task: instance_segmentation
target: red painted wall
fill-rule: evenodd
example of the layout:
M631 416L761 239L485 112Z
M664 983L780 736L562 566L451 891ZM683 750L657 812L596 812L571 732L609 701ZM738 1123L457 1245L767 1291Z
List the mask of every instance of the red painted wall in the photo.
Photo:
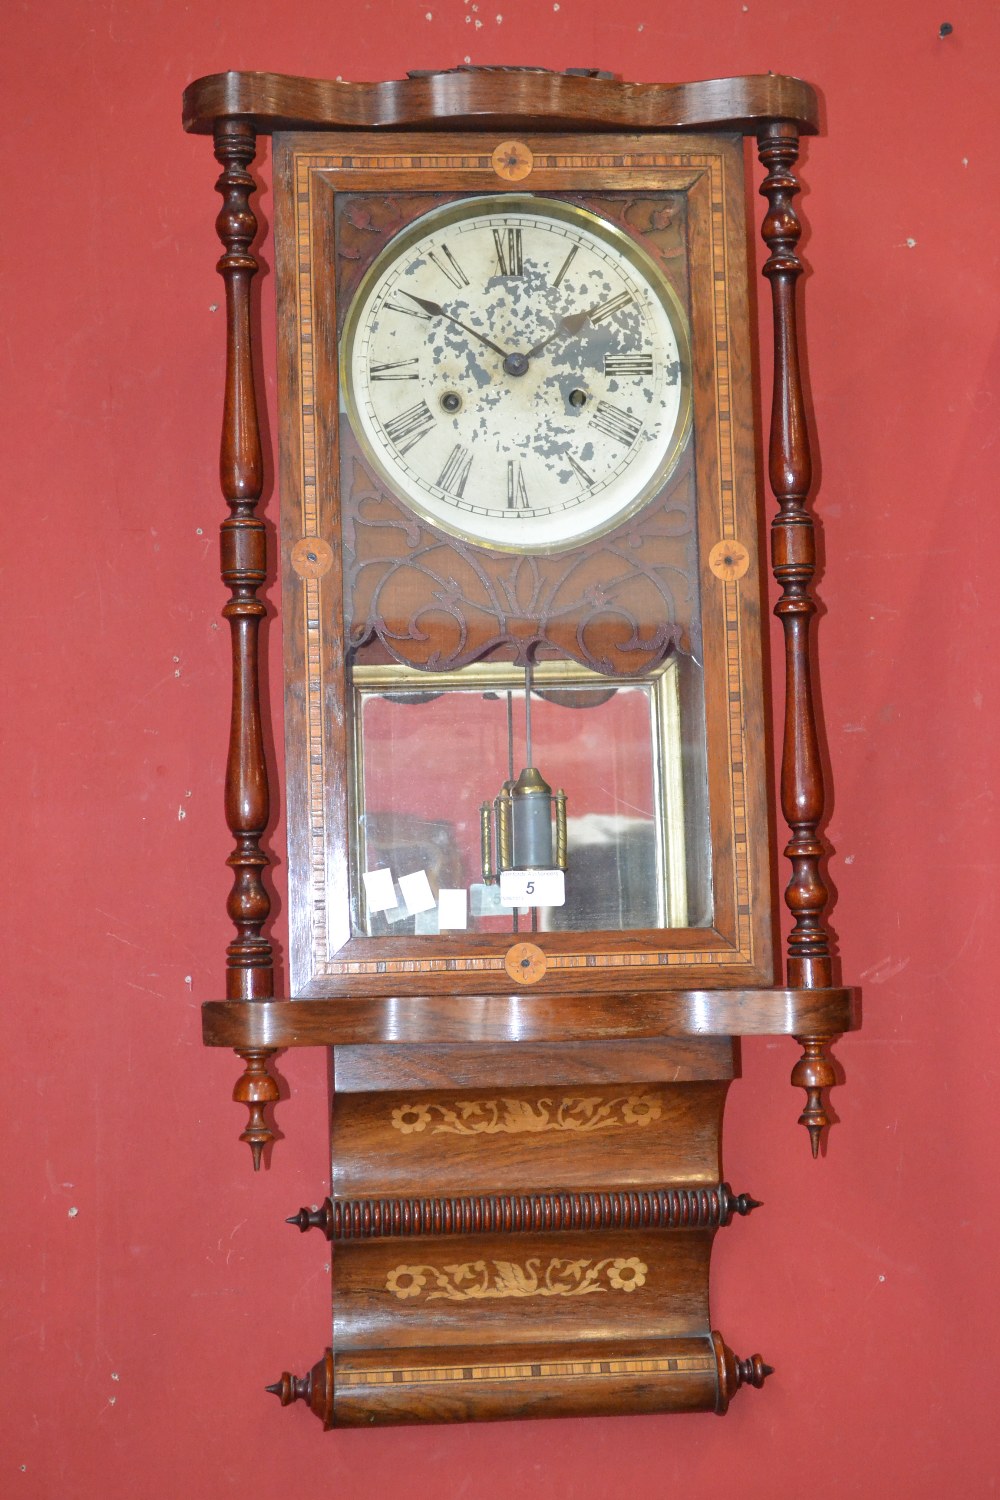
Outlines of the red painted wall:
M4 526L5 864L3 1342L0 1491L9 1496L213 1500L226 1495L403 1493L410 1500L740 1493L743 1498L990 1495L997 1484L995 1038L997 671L993 618L997 556L995 299L995 8L987 2L702 0L686 6L642 0L372 0L352 6L221 0L210 6L51 2L6 7ZM306 1411L282 1412L261 1387L287 1366L303 1371L324 1345L329 1299L322 1247L280 1221L324 1193L324 1062L318 1054L283 1058L289 1089L271 1171L252 1177L230 1093L235 1059L200 1048L197 1003L221 992L227 848L220 795L229 670L216 569L216 452L223 345L210 145L180 133L180 89L193 76L230 67L375 78L463 60L600 65L643 80L774 70L814 79L826 92L827 132L806 147L807 315L827 556L821 636L824 704L837 786L830 825L845 973L866 986L865 1031L838 1049L847 1078L828 1158L812 1164L790 1087L791 1042L749 1042L728 1114L727 1175L767 1206L720 1237L715 1258L714 1321L741 1354L760 1349L779 1371L764 1393L742 1392L727 1417L648 1418L324 1435ZM262 287L270 418L274 411L270 256Z

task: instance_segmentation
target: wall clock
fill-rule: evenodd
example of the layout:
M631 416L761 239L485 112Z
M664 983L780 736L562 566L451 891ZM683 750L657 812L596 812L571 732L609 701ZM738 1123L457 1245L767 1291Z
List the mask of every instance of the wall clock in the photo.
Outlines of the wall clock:
M829 1041L856 1025L857 992L836 984L820 872L823 793L808 653L814 559L808 448L795 330L797 141L816 128L816 98L807 84L773 75L686 85L631 85L599 73L464 69L375 86L232 73L199 80L185 92L185 128L215 135L229 334L222 458L222 560L235 668L226 814L235 839L226 999L203 1006L205 1042L235 1048L246 1065L237 1086L255 1167L272 1142L270 1057L285 1046L330 1048L332 1187L321 1208L291 1215L332 1242L332 1335L313 1369L270 1386L286 1405L303 1399L327 1426L615 1411L724 1410L740 1385L764 1382L763 1358L738 1359L709 1324L708 1271L715 1232L756 1205L722 1179L721 1116L743 1034L792 1034L803 1050L793 1072L814 1152L828 1123ZM291 999L275 997L264 871L268 806L255 648L267 567L249 310L255 233L250 170L257 133L274 134ZM769 724L762 678L761 576L745 233L743 136L758 136L777 354L768 470L777 504L771 546L787 659L781 786L792 922L783 985L776 981L768 793Z

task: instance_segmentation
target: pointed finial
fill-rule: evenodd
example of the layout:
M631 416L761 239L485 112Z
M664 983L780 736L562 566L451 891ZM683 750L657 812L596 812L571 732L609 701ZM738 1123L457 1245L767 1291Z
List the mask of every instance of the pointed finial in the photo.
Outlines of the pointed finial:
M736 1359L735 1364L737 1386L749 1385L759 1390L768 1376L774 1374L774 1368L766 1364L758 1353L747 1359Z
M333 1358L331 1349L327 1349L322 1357L304 1377L296 1377L285 1371L278 1382L269 1385L264 1389L278 1397L283 1407L302 1401L306 1402L327 1431L333 1424Z
M763 1204L746 1193L734 1194L729 1183L722 1183L721 1188L721 1225L729 1225L734 1214L747 1216Z
M791 1081L794 1086L804 1088L806 1095L805 1106L798 1120L809 1132L812 1155L814 1159L818 1158L823 1131L832 1123L824 1104L823 1093L836 1083L836 1074L827 1050L833 1038L818 1036L797 1036L795 1039L803 1049L803 1054L792 1070Z
M249 1115L247 1126L238 1138L250 1146L255 1172L259 1171L264 1148L277 1137L265 1119L265 1108L276 1103L279 1097L278 1085L267 1069L267 1061L273 1054L273 1049L237 1050L246 1065L232 1092L234 1101L245 1105Z
M333 1218L333 1205L328 1197L321 1206L312 1208L303 1207L294 1215L287 1218L284 1222L297 1226L302 1234L309 1230L315 1228L322 1230L328 1238L332 1238Z
M724 1414L736 1392L745 1384L760 1390L768 1377L774 1373L773 1367L767 1365L758 1353L744 1360L737 1357L717 1332L713 1332L712 1339L718 1365L719 1388L716 1408L717 1414Z

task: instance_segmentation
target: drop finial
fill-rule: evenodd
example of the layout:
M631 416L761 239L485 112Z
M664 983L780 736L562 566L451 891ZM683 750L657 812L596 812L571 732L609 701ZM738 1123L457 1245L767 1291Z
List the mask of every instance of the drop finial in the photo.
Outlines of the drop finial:
M798 1036L794 1038L803 1049L803 1054L792 1070L791 1081L794 1086L804 1088L806 1096L805 1106L799 1117L799 1123L808 1129L813 1159L818 1158L823 1132L832 1123L824 1103L824 1091L836 1084L836 1075L833 1063L827 1051L832 1038L820 1036Z

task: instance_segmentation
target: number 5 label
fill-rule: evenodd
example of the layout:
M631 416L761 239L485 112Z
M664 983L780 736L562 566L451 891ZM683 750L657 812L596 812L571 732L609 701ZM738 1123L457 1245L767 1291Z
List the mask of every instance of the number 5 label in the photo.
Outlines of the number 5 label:
M539 907L562 906L565 902L565 876L563 871L558 869L523 870L502 871L500 877L500 904L505 907Z

